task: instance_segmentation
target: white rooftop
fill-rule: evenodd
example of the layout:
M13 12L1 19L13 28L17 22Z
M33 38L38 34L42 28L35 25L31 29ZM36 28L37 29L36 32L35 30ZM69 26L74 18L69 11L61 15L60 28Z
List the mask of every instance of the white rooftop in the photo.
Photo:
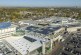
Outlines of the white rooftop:
M27 40L24 38L18 38L14 37L16 38L12 37L9 37L5 39L8 43L12 46L23 55L27 54L27 51L31 52L42 46L40 42L39 41L31 42Z
M3 55L3 53L0 53L0 55Z

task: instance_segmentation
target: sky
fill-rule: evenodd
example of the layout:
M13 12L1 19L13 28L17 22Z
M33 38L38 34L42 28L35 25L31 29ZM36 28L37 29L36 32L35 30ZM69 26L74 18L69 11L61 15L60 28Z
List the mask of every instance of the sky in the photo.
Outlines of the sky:
M63 7L70 6L80 6L81 8L81 0L0 0L0 6L15 6L19 7L17 6L21 7L19 6L24 7L56 7L65 6Z

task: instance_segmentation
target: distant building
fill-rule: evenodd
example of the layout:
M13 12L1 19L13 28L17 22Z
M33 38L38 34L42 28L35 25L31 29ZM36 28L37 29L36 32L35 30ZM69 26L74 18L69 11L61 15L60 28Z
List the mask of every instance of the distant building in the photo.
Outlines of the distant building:
M32 12L24 11L20 11L20 13L21 15L32 14Z
M23 25L34 26L38 24L38 22L31 20L21 20L23 21L19 21L19 25Z
M0 24L0 39L8 37L10 37L12 33L14 33L16 30L16 26L12 25L11 22L3 22L1 23Z

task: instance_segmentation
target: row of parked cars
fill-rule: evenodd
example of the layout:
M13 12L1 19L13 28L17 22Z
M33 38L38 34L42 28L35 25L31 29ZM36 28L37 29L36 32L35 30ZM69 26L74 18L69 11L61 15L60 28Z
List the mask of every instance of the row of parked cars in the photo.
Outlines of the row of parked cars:
M79 32L80 33L76 32L78 33L72 33L68 36L70 36L70 38L65 44L62 49L62 50L59 55L81 55L81 33Z

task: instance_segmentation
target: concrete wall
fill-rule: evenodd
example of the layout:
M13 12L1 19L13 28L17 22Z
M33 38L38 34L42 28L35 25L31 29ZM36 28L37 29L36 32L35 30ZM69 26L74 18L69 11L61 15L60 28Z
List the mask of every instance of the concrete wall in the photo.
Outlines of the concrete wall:
M67 28L68 33L69 32L73 32L77 31L77 29L81 28L81 27L70 27L72 28Z
M11 28L1 29L0 30L0 39L7 37L10 37L12 33L14 33L16 31L16 27L9 27Z

